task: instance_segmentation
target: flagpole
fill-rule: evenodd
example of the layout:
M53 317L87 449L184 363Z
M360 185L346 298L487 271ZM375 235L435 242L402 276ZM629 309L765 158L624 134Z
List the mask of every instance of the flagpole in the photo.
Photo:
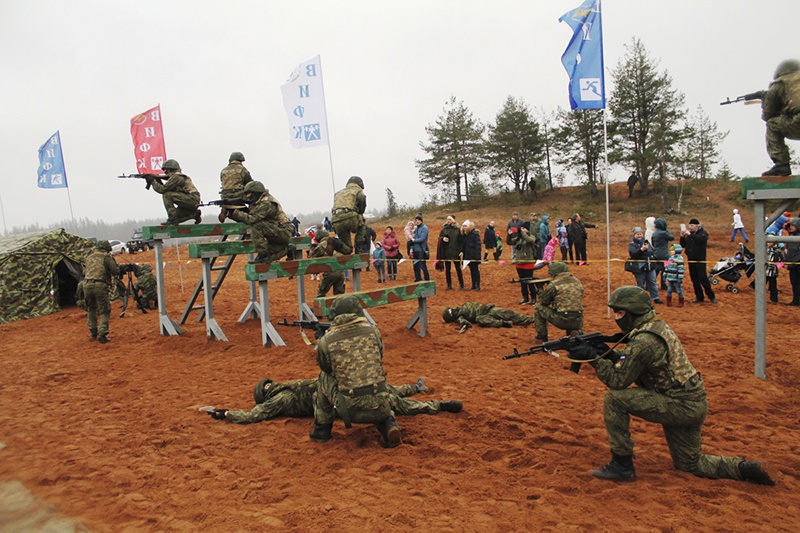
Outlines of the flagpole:
M324 77L321 63L322 63L320 54L319 69L320 67L320 83L322 88L323 98L323 108L325 115L325 119L327 130L327 143L329 155L329 161L331 176L333 194L335 194L336 190L334 174L334 168L332 158L332 153L330 145L331 139L329 122L327 116L327 107L324 86Z
M610 221L609 198L609 184L608 161L607 121L607 108L603 107L604 143L604 158L605 202L606 228L607 262L607 296L609 301L611 294L611 265L610 242ZM611 308L607 308L607 317L611 317Z
M3 225L4 229L4 234L7 234L7 230L5 217L4 208L2 201L2 196L0 193L0 214L2 214Z
M64 175L64 180L66 187L72 223L75 224L75 220L71 200L71 196L69 190L68 180L66 170L66 166L63 151L64 153L62 142L60 136L60 131L61 130L57 131L58 137L59 148L61 152L61 158Z

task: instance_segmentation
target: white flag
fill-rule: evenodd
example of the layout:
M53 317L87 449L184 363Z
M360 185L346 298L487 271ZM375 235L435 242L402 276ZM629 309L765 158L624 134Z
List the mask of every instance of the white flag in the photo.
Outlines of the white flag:
M290 143L293 148L304 148L328 145L328 132L320 56L318 55L299 65L281 88L285 107L290 125Z

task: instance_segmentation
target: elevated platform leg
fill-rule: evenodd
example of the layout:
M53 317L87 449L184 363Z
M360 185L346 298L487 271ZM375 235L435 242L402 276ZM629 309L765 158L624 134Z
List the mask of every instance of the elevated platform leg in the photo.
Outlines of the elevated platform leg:
M238 320L239 323L243 323L250 318L255 319L261 317L261 310L257 298L257 290L255 281L249 281L249 301L245 309L240 316ZM248 261L252 260L255 256L255 254L248 254Z
M412 329L418 321L420 325L420 330L418 334L419 337L425 337L427 332L428 323L427 300L426 296L418 299L418 309L406 325L406 329Z
M175 335L179 335L183 333L183 329L169 317L167 313L165 296L164 275L163 244L163 240L154 240L157 281L157 296L160 332L162 336Z
M214 317L213 302L213 291L208 290L211 286L211 273L212 259L205 257L202 260L202 277L204 289L204 310L207 335L212 339L228 341Z
M272 324L269 309L268 280L260 280L258 283L259 289L260 309L262 336L262 345L267 346L273 344L277 346L285 346L284 342Z

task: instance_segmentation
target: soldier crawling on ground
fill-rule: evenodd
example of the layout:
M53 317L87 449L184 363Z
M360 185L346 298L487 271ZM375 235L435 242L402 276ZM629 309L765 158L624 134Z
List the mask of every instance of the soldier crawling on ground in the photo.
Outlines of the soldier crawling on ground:
M263 379L256 384L253 393L255 406L251 411L208 407L200 409L208 412L212 418L240 424L256 423L281 416L288 417L312 417L314 413L314 399L317 389L317 378L276 382L271 379ZM399 415L437 414L443 411L457 413L462 410L462 402L458 400L447 401L433 400L423 402L407 398L413 395L430 390L421 376L416 383L404 385L398 387L386 385L392 410Z
M477 302L466 302L459 307L445 308L443 312L443 320L448 323L457 323L461 326L460 333L464 332L474 324L484 327L498 328L503 327L510 328L514 325L526 326L534 322L534 318L530 316L521 314L514 311L496 306L492 304L485 304Z

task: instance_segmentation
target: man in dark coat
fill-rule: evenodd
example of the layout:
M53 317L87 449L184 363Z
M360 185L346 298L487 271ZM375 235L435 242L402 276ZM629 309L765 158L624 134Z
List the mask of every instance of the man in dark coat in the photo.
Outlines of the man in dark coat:
M692 303L700 303L704 302L704 291L709 300L712 304L716 304L717 301L706 272L708 233L700 224L698 219L694 218L689 221L688 230L681 232L680 244L684 249L689 271L695 294L695 298Z

